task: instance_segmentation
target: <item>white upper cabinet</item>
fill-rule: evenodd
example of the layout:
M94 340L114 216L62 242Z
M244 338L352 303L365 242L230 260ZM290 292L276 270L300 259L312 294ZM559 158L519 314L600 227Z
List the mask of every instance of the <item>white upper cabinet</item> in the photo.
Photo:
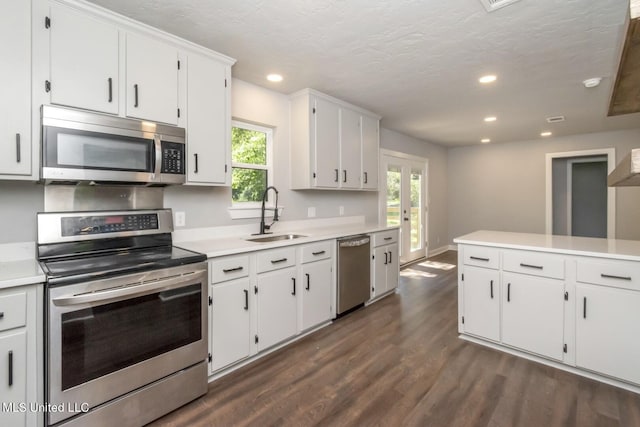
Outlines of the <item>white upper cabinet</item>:
M51 20L50 35L51 57L51 103L114 114L119 113L119 34L117 26L95 18L76 10L58 3L51 3Z
M369 116L363 115L361 119L362 139L362 171L361 178L362 188L376 190L378 187L378 171L379 135L379 120Z
M2 152L0 159L0 175L31 175L31 112L30 108L31 88L31 2L22 0L3 2L3 12L0 16L0 50L2 54L2 66L0 66L0 130L0 148Z
M176 125L178 121L178 49L171 45L152 38L131 33L126 33L126 116Z
M192 184L209 185L230 185L230 180L230 116L229 106L230 90L230 65L201 55L189 54L187 64L187 182Z
M378 117L364 110L310 89L306 89L292 95L290 100L291 120L291 189L318 189L377 190L378 136ZM367 170L366 181L363 172L363 150L367 150L366 159Z

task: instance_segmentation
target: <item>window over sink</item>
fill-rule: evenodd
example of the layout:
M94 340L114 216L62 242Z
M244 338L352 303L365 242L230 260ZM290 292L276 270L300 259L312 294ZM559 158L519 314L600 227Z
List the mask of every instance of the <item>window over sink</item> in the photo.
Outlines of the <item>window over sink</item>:
M263 192L271 184L272 176L272 148L273 132L271 128L238 121L232 121L232 202L234 207L246 207L257 206L261 205Z

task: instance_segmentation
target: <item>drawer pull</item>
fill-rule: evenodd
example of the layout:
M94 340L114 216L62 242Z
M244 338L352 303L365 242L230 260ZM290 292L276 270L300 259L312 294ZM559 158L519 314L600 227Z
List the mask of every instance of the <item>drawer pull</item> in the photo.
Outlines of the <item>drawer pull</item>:
M248 310L248 292L249 294L248 290L243 290L243 291L245 295L245 301L244 310Z
M324 254L327 252L324 250L320 250L322 251L312 252L313 253L311 254L315 256Z
M385 237L384 240L386 241L391 240L394 238L392 237Z
M229 273L238 271L242 271L243 270L243 266L240 266L238 267L226 269L221 270L225 273Z
M632 278L628 276L620 276L604 274L601 274L601 278L616 279L630 281L632 280Z
M282 262L286 262L287 260L287 258L280 258L282 259L273 260L269 261L273 264L281 263Z
M534 265L522 263L520 263L520 266L523 267L528 268L532 268L536 269L543 270L543 266Z
M13 384L13 351L9 351L8 354L8 371L9 369L8 376L8 385L10 388Z
M489 258L484 258L480 257L470 256L470 259L475 260L487 262L491 261L490 260Z
M492 300L494 298L493 287L493 280L491 280L490 283L490 294Z

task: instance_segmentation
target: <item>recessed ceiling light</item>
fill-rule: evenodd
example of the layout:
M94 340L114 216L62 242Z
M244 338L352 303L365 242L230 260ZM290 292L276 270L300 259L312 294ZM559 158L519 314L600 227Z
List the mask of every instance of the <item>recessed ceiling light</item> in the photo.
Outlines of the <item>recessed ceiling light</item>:
M594 78L587 79L582 82L583 84L586 88L590 88L597 87L601 82L602 78L598 77Z
M497 120L497 117L493 116L488 116L490 117L485 117L484 120L486 122L493 122Z
M485 84L493 82L495 82L497 78L495 75L486 75L479 78L479 82Z
M282 75L278 74L270 74L268 75L267 76L267 80L271 81L272 82L281 82L283 79Z
M552 134L552 132L547 131L540 133L540 136L545 137L551 136Z
M483 140L482 138L480 142L484 144L489 143L492 141L488 138L484 138Z

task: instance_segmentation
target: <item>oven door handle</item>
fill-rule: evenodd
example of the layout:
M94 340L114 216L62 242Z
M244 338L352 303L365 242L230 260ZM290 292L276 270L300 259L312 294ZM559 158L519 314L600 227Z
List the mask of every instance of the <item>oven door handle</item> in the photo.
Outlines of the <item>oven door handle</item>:
M185 286L194 277L201 274L206 274L206 270L196 270L196 271L177 276L173 276L165 279L149 281L150 282L135 283L116 288L111 288L106 290L58 297L52 300L53 304L57 306L67 306L96 303L101 302L114 302L148 294L159 291L169 290Z

